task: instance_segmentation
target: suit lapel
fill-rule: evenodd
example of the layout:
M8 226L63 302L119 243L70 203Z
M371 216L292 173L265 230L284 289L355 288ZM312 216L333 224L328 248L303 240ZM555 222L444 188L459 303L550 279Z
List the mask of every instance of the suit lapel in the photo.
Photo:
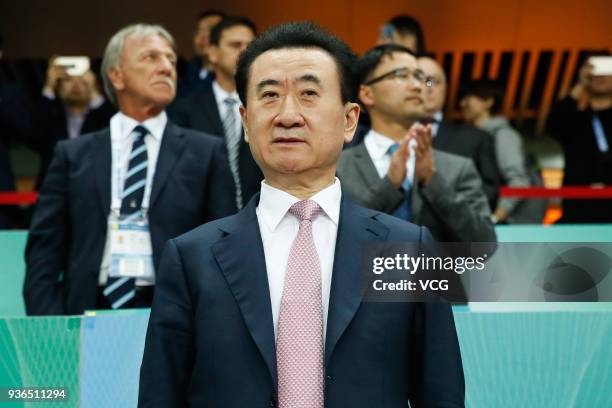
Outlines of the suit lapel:
M353 318L361 303L364 293L363 280L360 255L365 245L386 240L388 233L387 228L372 218L373 211L366 210L353 204L350 200L343 198L341 206L340 218L335 253L329 304L325 352L325 366L329 364L330 358L340 338Z
M207 88L206 92L202 93L201 102L202 111L207 118L207 122L211 124L212 128L210 133L220 136L224 137L225 132L223 126L222 121L213 90L211 85Z
M276 388L277 384L276 353L271 305L263 245L255 211L260 196L256 195L236 216L232 217L230 222L220 229L229 234L212 246L212 251L235 298L249 330L267 365Z
M110 129L105 129L92 139L90 155L90 160L95 170L96 178L96 182L102 213L106 216L110 210L111 192L111 140Z
M423 201L421 195L419 191L420 190L419 183L415 182L412 186L410 193L411 205L411 212L412 216L411 222L420 225L421 216L421 212L423 207ZM416 182L416 175L415 180Z
M379 182L380 178L372 160L363 142L357 146L353 148L355 156L355 164L364 182L364 185L373 185Z
M149 206L151 209L153 207L168 178L169 175L183 152L185 143L184 136L178 127L168 121L163 135L158 157L153 183Z

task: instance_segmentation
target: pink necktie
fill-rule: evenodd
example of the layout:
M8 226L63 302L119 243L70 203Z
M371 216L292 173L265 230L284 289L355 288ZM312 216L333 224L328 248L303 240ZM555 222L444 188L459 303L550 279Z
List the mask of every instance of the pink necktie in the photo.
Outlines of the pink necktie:
M312 232L312 220L323 211L315 201L305 200L294 204L288 211L300 221L299 230L290 250L281 303L278 327L277 346L278 395L280 408L324 408L323 334L323 317L320 261L316 250Z

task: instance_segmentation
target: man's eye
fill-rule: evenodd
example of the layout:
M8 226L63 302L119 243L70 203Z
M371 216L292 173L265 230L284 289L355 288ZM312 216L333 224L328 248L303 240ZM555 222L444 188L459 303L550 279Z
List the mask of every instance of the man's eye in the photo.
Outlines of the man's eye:
M314 90L304 90L302 94L305 96L316 96L319 94Z
M261 96L263 98L264 98L268 99L277 97L279 95L275 92L269 91L265 91Z
M402 80L407 80L410 76L410 74L406 72L399 72L401 73L396 73L396 77Z

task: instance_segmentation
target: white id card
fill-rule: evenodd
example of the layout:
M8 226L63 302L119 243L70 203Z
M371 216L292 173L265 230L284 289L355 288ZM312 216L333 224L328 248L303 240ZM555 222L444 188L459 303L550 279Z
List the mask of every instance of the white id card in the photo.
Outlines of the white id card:
M136 218L122 215L117 217L113 217L109 222L110 244L110 248L111 260L109 274L110 277L127 277L154 280L154 271L152 255L152 247L148 223L146 219L142 217Z

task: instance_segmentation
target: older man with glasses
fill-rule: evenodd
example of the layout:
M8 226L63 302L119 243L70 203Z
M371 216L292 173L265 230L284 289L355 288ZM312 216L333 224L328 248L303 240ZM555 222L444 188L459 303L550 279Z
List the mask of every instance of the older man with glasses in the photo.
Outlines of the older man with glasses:
M428 79L426 75L418 66L416 57L409 49L396 45L380 45L367 52L359 61L358 68L360 82L359 99L369 114L372 126L366 135L363 143L343 152L338 169L338 174L346 191L360 204L427 227L438 240L455 242L462 241L477 241L490 242L496 240L486 196L483 192L481 180L471 160L432 149L431 125L424 126L417 122L426 114L423 95Z

